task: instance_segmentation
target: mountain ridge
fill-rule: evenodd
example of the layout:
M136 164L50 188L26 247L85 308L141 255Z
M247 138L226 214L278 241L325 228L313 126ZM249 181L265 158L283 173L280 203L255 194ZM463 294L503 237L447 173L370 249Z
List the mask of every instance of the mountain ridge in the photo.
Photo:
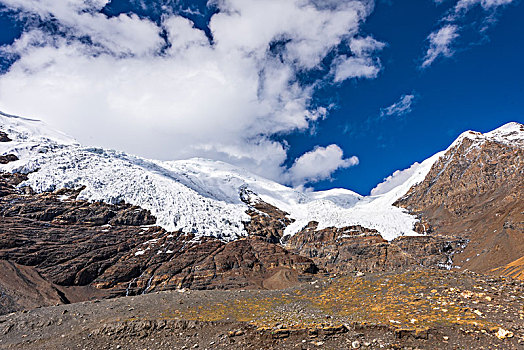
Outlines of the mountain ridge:
M418 219L391 205L415 184L423 180L433 163L444 153L440 152L421 163L415 173L402 183L379 196L363 196L346 189L334 189L316 192L302 192L262 178L226 163L197 158L177 161L154 161L130 155L123 152L90 147L83 147L71 138L48 128L41 122L1 114L0 119L0 128L4 129L14 138L12 142L0 144L0 154L14 154L19 160L0 166L2 171L28 173L28 179L24 184L39 192L63 188L85 187L79 198L110 203L117 203L122 200L149 210L157 217L157 223L169 231L183 230L201 236L212 236L228 241L245 236L244 223L249 221L248 208L242 201L239 193L241 188L247 187L262 200L286 212L293 221L285 230L285 235L293 235L312 221L319 222L319 228L359 225L378 230L387 241L403 235L417 235L413 228ZM503 133L514 133L517 123L509 124L484 135L500 138ZM480 137L478 133L465 132L455 142L465 138Z
M61 308L80 313L98 326L97 316L83 312L100 303L116 321L102 327L103 337L94 325L77 344L135 342L143 336L153 336L174 309L181 325L196 319L203 321L201 334L214 330L245 326L244 322L257 322L256 339L281 344L297 330L335 344L357 318L355 329L377 338L377 324L385 333L380 336L385 343L444 348L452 336L463 347L478 348L477 344L515 345L523 341L521 295L524 247L524 167L523 126L514 122L486 134L467 131L445 150L388 178L379 194L365 197L344 188L307 193L269 181L228 164L201 159L166 162L144 159L116 151L82 146L60 133L46 132L40 122L0 116L0 264L7 272L0 275L0 311L5 341L28 348L64 339L52 323L25 323L31 327L44 327L32 346L18 335L29 333L17 320L31 318L36 312L7 313L59 304L73 304L39 309L43 315L50 315L69 329L76 318L67 318ZM164 302L166 296L180 296L176 304L154 316L146 311ZM273 300L251 298L234 305L245 292L260 296L278 296ZM149 210L143 198L152 200L149 209L168 204L166 212ZM208 300L189 313L189 306L201 296ZM180 225L158 225L173 216ZM114 311L114 306L124 303L128 312ZM291 320L282 320L281 315L291 310ZM275 315L263 312L268 308L278 310ZM136 319L148 314L151 321ZM119 323L121 316L131 321Z

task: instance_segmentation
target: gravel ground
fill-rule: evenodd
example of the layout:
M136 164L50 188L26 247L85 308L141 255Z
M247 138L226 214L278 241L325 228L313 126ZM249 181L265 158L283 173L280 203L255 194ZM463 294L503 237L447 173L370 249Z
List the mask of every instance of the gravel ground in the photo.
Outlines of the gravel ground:
M392 274L383 273L354 276L329 276L283 291L192 291L186 290L154 293L138 296L42 308L0 316L0 349L248 349L524 349L524 282L508 279L492 278L467 272L453 272L434 270Z

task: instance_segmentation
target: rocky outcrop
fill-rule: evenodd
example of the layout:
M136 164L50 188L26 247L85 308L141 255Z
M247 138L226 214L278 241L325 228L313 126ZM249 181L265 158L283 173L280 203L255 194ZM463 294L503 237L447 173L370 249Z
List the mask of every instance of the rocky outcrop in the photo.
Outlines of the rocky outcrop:
M19 173L11 174L0 173L0 199L9 195L18 195L22 192L14 187L27 179L27 176Z
M156 219L149 211L124 203L112 205L78 199L83 188L65 189L37 194L31 188L18 186L28 177L22 174L0 174L0 266L7 272L0 280L0 290L3 302L0 313L31 307L106 297L141 294L172 289L268 289L289 287L308 279L318 271L344 274L355 271L373 272L410 270L431 267L464 267L472 270L522 278L522 252L524 248L524 152L522 147L503 142L489 141L480 143L465 137L436 162L424 181L414 187L396 203L421 219L413 229L422 236L400 237L388 243L376 230L360 226L318 228L318 223L312 222L293 236L284 236L285 230L292 222L287 213L261 200L246 189L240 191L241 198L249 207L247 213L252 219L243 225L249 236L228 243L212 237L197 237L184 232L168 232L155 225ZM0 162L15 161L16 155L0 156Z
M18 160L18 158L16 155L12 154L6 154L4 155L0 155L0 164L7 164L10 162L12 162ZM0 131L0 142L8 142L12 141L7 135L5 132Z
M294 221L288 217L289 214L261 200L257 200L253 203L246 201L250 208L246 213L251 217L250 221L245 223L244 226L247 232L251 236L255 236L260 237L271 243L279 243L284 235L284 229Z
M288 218L288 214L248 193L242 197L250 207L247 213L251 216L251 221L245 224L246 230L250 236L261 238L267 242L282 243L284 248L298 255L311 259L317 268L329 273L347 273L355 271L377 272L382 271L399 271L424 267L451 268L453 255L467 243L465 239L449 236L427 236L431 231L431 226L422 218L417 224L415 230L425 236L407 237L400 237L391 242L386 241L377 230L366 228L359 225L340 228L332 227L318 229L318 223L313 221L293 236L284 236L284 230L293 221Z
M75 224L79 223L90 226L111 225L123 225L132 226L149 225L154 224L156 220L149 211L123 203L110 206L100 202L95 202L77 201L76 199L82 188L74 190L64 189L51 193L34 194L28 187L26 190L30 195L21 197L14 194L13 198L8 198L11 205L0 208L0 215L7 217L13 217L31 219L48 222L59 225L66 224Z
M34 267L30 267L3 260L0 260L0 268L2 272L0 275L0 314L43 306L49 306L69 302L62 291L54 285L41 277Z
M255 237L251 237L227 243L214 239L204 239L196 244L186 239L175 239L165 246L162 240L150 243L156 247L148 247L141 251L139 256L127 256L109 269L94 282L98 288L109 288L123 290L129 295L140 294L153 291L187 288L194 289L250 289L271 288L274 283L275 275L285 277L280 283L297 282L317 270L311 260L289 252L279 246ZM134 277L129 283L116 280L114 276ZM130 266L140 266L144 269L133 270L131 274L121 272L130 270ZM135 260L140 260L144 264L137 264ZM283 276L281 271L288 271ZM162 246L162 250L157 249Z
M0 261L36 276L30 280L37 290L45 291L45 297L37 298L39 305L46 305L50 303L86 300L92 298L140 294L153 291L184 288L201 289L278 288L284 285L293 285L317 271L316 267L311 260L290 252L278 245L270 243L280 237L279 229L264 227L262 222L254 223L252 227L257 229L251 237L227 243L210 237L196 240L194 236L178 232L170 233L155 225L155 219L149 211L124 203L113 205L97 202L89 202L76 199L82 189L67 189L37 194L27 187L16 187L28 177L21 174L0 174ZM0 288L5 287L5 295L12 300L3 312L15 310L21 297L0 278ZM286 218L272 219L257 210L260 219L276 223ZM57 291L63 294L63 299L55 298ZM24 289L20 281L19 288Z
M0 259L11 261L21 265L35 267L40 274L49 281L62 286L80 285L88 285L109 267L116 263L121 257L131 253L143 243L149 239L154 239L159 233L155 231L145 232L139 228L133 227L107 227L101 226L95 227L80 224L64 225L53 224L46 220L32 219L17 217L2 217L0 236Z
M16 155L12 154L8 154L6 155L0 156L0 164L7 164L11 162L19 160L18 159L18 157Z
M448 267L452 254L466 243L461 239L428 236L400 237L390 242L384 240L377 231L359 226L353 226L342 228L328 228L317 230L317 223L312 222L305 228L290 238L286 244L289 249L310 258L321 268L328 272L343 273L354 271L365 271L369 272L386 271L398 271L423 267Z
M499 142L489 139L481 143L474 139L464 138L435 163L423 182L415 186L401 199L396 204L426 219L434 229L434 235L453 235L469 241L468 245L454 256L453 261L456 266L484 273L505 265L521 257L524 250L524 149L517 143ZM505 271L501 269L494 271Z
M12 141L5 132L0 131L0 142L8 142Z

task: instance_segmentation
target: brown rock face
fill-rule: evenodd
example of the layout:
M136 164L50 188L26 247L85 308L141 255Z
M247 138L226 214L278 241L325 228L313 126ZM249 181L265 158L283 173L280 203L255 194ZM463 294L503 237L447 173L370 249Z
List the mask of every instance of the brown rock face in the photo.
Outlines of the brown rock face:
M62 292L55 286L41 277L34 267L30 267L19 265L15 263L3 260L0 260L0 268L2 272L0 275L0 314L10 313L9 312L22 310L25 308L33 308L44 305L48 306L67 302L67 300Z
M40 199L40 196L26 195L22 198L14 198L13 194L2 198L0 233L0 259L11 261L21 265L32 266L46 279L51 282L63 286L88 285L110 266L114 264L122 257L130 253L144 242L155 237L158 233L153 230L144 233L139 227L121 226L110 227L93 225L96 220L90 220L87 224L58 222L54 219L68 210L76 210L77 203L71 204L72 208L61 202L51 203L51 198ZM23 203L30 198L36 198L37 203L33 203L29 200L27 212L23 210ZM98 211L92 212L98 219ZM13 203L12 207L8 206L9 202Z
M4 289L10 305L0 312L17 311L25 298L15 290L27 290L30 283L36 289L33 296L39 306L57 302L81 301L92 298L139 294L154 291L178 288L209 289L260 288L278 288L285 285L293 285L317 271L316 267L311 260L290 252L270 241L279 238L279 229L260 226L260 222L252 227L258 227L257 235L228 243L212 238L195 239L180 232L169 233L159 227L153 226L155 219L150 212L124 203L113 205L96 202L92 203L76 199L80 190L60 190L50 193L35 194L29 187L15 188L27 177L19 174L0 174L0 260L14 271L18 271L31 277L16 280L0 278L0 289ZM268 219L261 212L257 212L261 219ZM280 219L269 220L278 224Z
M411 189L406 196L398 201L396 205L406 208L413 213L420 215L432 225L436 235L453 235L469 241L467 247L453 258L454 264L478 272L486 273L520 258L524 249L524 150L518 144L512 145L488 140L480 145L467 138L451 149L438 161L434 165L424 181Z
M0 164L6 164L10 162L12 162L18 160L18 157L16 155L12 154L6 154L8 155L0 156Z
M386 271L399 271L424 267L431 267L450 268L452 255L465 245L468 241L455 237L437 237L431 236L401 237L391 242L386 241L376 230L363 227L359 225L341 228L330 227L318 231L318 223L312 221L303 229L291 237L283 235L285 228L293 221L288 218L288 214L269 204L259 200L253 202L248 199L244 201L252 208L247 212L251 217L251 221L245 225L247 232L252 236L259 237L269 242L283 242L285 248L299 255L311 259L317 267L328 273L348 273L356 270L369 272ZM422 219L415 229L420 233L425 234L431 231L429 224Z
M173 246L165 253L158 254L156 250L151 249L143 259L146 263L143 270L136 279L124 285L115 285L114 275L120 275L114 271L124 268L137 258L127 256L131 261L124 259L110 268L107 274L100 277L97 282L97 288L126 288L126 294L137 294L154 291L185 288L198 289L207 289L270 288L276 283L275 279L279 276L285 278L277 283L297 281L308 277L304 275L316 272L316 268L311 260L289 252L277 245L269 243L259 238L247 238L231 242L226 244L215 239L204 239L198 244L190 244L180 239L173 241Z
M427 236L409 237L400 237L391 242L384 240L377 231L359 226L354 226L342 228L328 228L317 231L317 223L313 222L288 240L286 247L312 259L318 266L328 272L345 273L357 270L370 272L383 271L398 271L423 267L447 267L452 253L466 242L459 239Z
M377 231L360 226L318 229L318 224L313 222L292 237L283 237L284 230L292 221L285 212L265 202L253 199L254 195L246 190L240 194L249 207L250 222L244 224L249 237L226 243L214 238L195 239L193 235L180 232L169 233L154 225L156 220L149 211L123 203L115 205L77 200L80 190L63 189L53 192L37 194L28 187L16 187L28 178L21 174L0 174L0 268L7 272L0 277L0 313L38 306L116 296L144 294L153 291L187 288L196 289L268 289L289 287L309 278L319 270L331 273L394 271L432 267L448 268L458 265L471 270L522 278L524 243L524 152L520 146L490 141L478 144L467 138L450 150L434 165L424 181L410 190L396 205L406 208L421 219L414 229L425 236L400 237L390 242L384 240ZM14 155L0 156L0 163L16 160Z
M8 174L0 173L0 198L10 195L17 195L21 192L14 187L27 179L27 176L20 174Z
M123 225L132 226L149 225L154 224L156 220L149 211L143 210L138 207L125 204L121 204L110 206L100 202L88 203L90 202L76 200L79 191L67 190L60 190L54 193L32 194L23 197L11 198L10 205L0 209L0 214L5 217L12 217L32 219L40 221L44 221L59 225L80 223L87 226L114 225ZM57 199L59 196L65 200L62 201Z
M12 141L5 132L0 131L0 142L8 142Z
M264 238L267 241L273 243L279 243L283 235L283 233L286 227L294 221L287 217L288 213L284 212L273 206L263 201L257 201L253 203L246 202L252 207L246 212L252 219L244 225L246 230L250 236L255 236Z

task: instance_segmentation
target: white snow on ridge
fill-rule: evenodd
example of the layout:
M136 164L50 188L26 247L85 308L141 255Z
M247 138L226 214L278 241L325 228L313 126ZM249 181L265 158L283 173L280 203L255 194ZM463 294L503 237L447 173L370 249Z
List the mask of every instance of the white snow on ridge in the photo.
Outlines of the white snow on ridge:
M482 143L486 141L491 141L522 147L524 147L524 125L516 122L510 122L500 127L489 132L483 133L469 130L462 133L448 148L448 150L461 143L465 138Z
M516 144L520 146L524 146L524 125L516 122L510 122L490 132L484 134L488 139L492 139L498 142L501 142L507 144Z
M262 200L287 212L296 221L286 228L285 234L295 234L311 221L318 221L319 228L357 225L377 229L385 239L391 240L401 235L416 235L412 229L416 219L401 209L391 205L415 184L423 180L433 164L444 152L441 152L426 160L411 170L408 177L388 187L388 191L379 195L364 197L347 189L332 189L327 191L303 192L260 177L247 171L222 162L196 158L187 160L171 161L148 160L121 152L80 146L71 138L48 128L41 122L0 114L0 130L6 132L13 142L0 143L0 155L11 153L17 155L20 160L0 166L1 171L29 173L27 181L22 184L31 186L35 191L48 191L65 187L69 188L86 187L80 194L80 198L111 203L122 201L150 210L157 218L157 223L169 231L180 230L193 233L197 236L214 236L229 242L246 234L243 223L249 220L249 216L245 213L248 207L240 198L240 192L247 188Z
M45 143L49 141L64 145L78 144L72 137L50 128L44 123L42 121L10 115L0 112L0 121L1 131L6 132L14 142L24 142L37 141Z
M384 195L389 193L386 197L396 198L393 202L404 195L415 184L422 181L430 170L432 165L447 152L461 144L464 139L469 139L475 141L471 147L478 147L488 140L520 147L524 147L524 125L516 122L510 122L492 131L483 134L479 132L469 130L462 133L457 138L446 150L437 153L420 164L416 162L408 168L403 170L398 170L386 178L373 189L371 191L372 196ZM394 191L394 194L389 192Z
M119 152L73 146L50 153L37 155L20 168L12 170L26 171L39 170L29 175L29 179L24 184L31 186L35 191L48 191L64 187L71 188L86 186L79 198L94 201L102 201L113 204L123 201L148 209L157 217L157 224L169 231L180 230L198 235L214 236L226 240L236 239L243 231L243 221L248 221L249 217L245 212L245 205L215 199L185 186L177 180L181 175L143 159L129 156Z
M352 207L346 208L337 205L331 201L314 200L297 206L290 211L291 216L297 220L286 228L285 234L294 234L304 227L310 221L319 221L319 229L332 226L339 227L358 225L378 230L387 241L403 235L418 235L412 230L417 220L414 216L408 214L405 210L391 205L398 199L406 194L412 186L424 180L431 167L444 152L440 152L426 160L419 165L410 177L401 184L381 195L361 197Z

